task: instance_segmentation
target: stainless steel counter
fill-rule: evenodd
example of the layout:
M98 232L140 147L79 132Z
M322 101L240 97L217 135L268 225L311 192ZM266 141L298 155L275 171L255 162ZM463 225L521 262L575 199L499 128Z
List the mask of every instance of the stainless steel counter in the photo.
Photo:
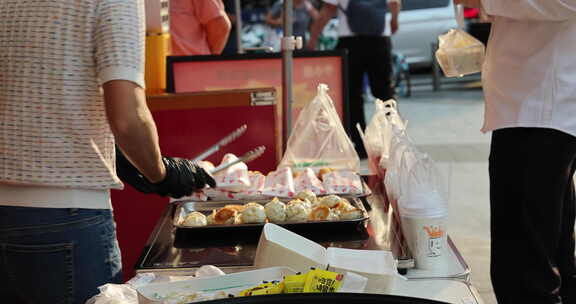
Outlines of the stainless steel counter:
M236 229L233 233L218 231L210 232L205 230L200 233L193 230L178 229L173 226L172 219L174 212L174 205L168 205L150 237L135 267L137 272L157 272L187 274L203 265L213 265L221 268L228 273L252 268L257 243L260 235L261 227L252 227L245 229ZM386 198L382 183L376 176L368 176L365 180L373 193L362 200L369 214L369 220L354 227L345 226L340 229L336 226L330 226L330 229L317 228L312 231L299 229L293 231L321 244L326 247L334 247L370 250L391 250L399 260L399 267L407 269L406 277L413 279L446 278L460 280L468 282L469 268L453 243L449 238L449 251L445 260L446 264L442 271L427 271L409 268L413 265L410 261L410 255L402 242L402 238L394 227L394 212Z

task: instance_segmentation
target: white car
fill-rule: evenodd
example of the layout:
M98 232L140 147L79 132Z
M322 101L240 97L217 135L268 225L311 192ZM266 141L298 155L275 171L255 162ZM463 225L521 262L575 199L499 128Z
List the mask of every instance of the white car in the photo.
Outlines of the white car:
M399 17L399 30L392 37L393 51L405 56L408 63L412 66L430 66L433 62L431 45L437 42L438 36L445 33L450 29L457 27L457 22L455 17L453 0L402 0L402 10Z

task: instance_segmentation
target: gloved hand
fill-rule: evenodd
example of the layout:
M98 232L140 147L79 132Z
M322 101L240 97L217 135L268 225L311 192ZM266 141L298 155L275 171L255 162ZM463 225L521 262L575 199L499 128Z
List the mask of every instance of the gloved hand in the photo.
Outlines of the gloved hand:
M163 159L166 169L166 177L162 182L154 184L157 189L156 193L162 196L168 196L176 198L184 196L189 196L193 192L202 189L207 185L213 188L216 187L216 182L205 170L193 162L187 159L179 158L164 157Z
M168 196L176 198L190 195L195 191L202 189L209 184L212 188L216 187L216 183L212 177L203 169L191 161L186 159L179 158L163 157L163 161L166 168L166 176L163 181L156 183L149 182L125 157L119 149L116 149L116 160L117 174L121 180L130 185L140 192L145 193L155 193L162 196Z

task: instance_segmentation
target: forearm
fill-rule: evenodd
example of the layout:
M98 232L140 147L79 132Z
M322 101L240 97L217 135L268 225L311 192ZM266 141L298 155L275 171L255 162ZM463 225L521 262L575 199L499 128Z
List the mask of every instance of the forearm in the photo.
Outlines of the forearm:
M391 1L393 2L389 2L388 5L390 13L392 19L398 19L399 14L401 9L401 5L400 3L396 1Z
M265 20L267 24L273 27L281 27L283 25L283 21L282 18L266 18L266 20Z
M130 161L149 181L153 183L162 181L166 174L159 146L156 127L146 103L144 90L136 85L128 81L116 80L105 83L103 87L106 106L106 112L110 126L116 140L117 144Z
M337 7L333 5L328 4L324 4L324 5L320 12L318 17L312 24L310 31L310 41L315 42L317 41L325 26L334 15L336 12Z
M223 50L227 42L231 27L230 21L226 16L222 16L209 21L206 25L207 40L211 50L211 54L220 54Z
M576 19L576 0L497 0L482 0L482 6L488 15L505 17L514 19L525 20L558 21L572 20Z

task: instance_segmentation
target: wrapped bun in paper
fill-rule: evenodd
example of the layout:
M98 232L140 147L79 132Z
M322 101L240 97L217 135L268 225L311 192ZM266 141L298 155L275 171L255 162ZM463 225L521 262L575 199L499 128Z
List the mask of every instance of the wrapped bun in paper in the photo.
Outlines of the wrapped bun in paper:
M219 188L214 189L210 188L208 188L204 190L204 191L208 197L212 200L216 201L223 200L237 200L241 199L239 193L219 189Z
M264 199L265 197L263 194L264 189L266 180L266 177L262 173L255 171L249 171L248 174L250 182L250 187L243 191L236 193L235 197L238 199Z
M327 193L322 183L314 171L310 168L306 168L302 173L298 175L294 181L295 187L295 193L299 193L306 190L312 191L315 195L322 195Z
M294 179L293 178L292 169L289 167L284 167L271 172L267 175L263 192L264 195L272 197L294 197L295 193Z
M248 174L248 167L244 162L240 162L236 164L231 166L225 170L214 175L214 178L217 184L217 189L234 192L240 192L246 190L250 187L250 180ZM232 162L239 158L234 155L229 153L224 156L222 161L220 165Z
M324 174L323 179L323 184L325 189L328 194L363 194L363 186L362 181L359 175L353 171L345 170L340 170L338 171L334 171Z

